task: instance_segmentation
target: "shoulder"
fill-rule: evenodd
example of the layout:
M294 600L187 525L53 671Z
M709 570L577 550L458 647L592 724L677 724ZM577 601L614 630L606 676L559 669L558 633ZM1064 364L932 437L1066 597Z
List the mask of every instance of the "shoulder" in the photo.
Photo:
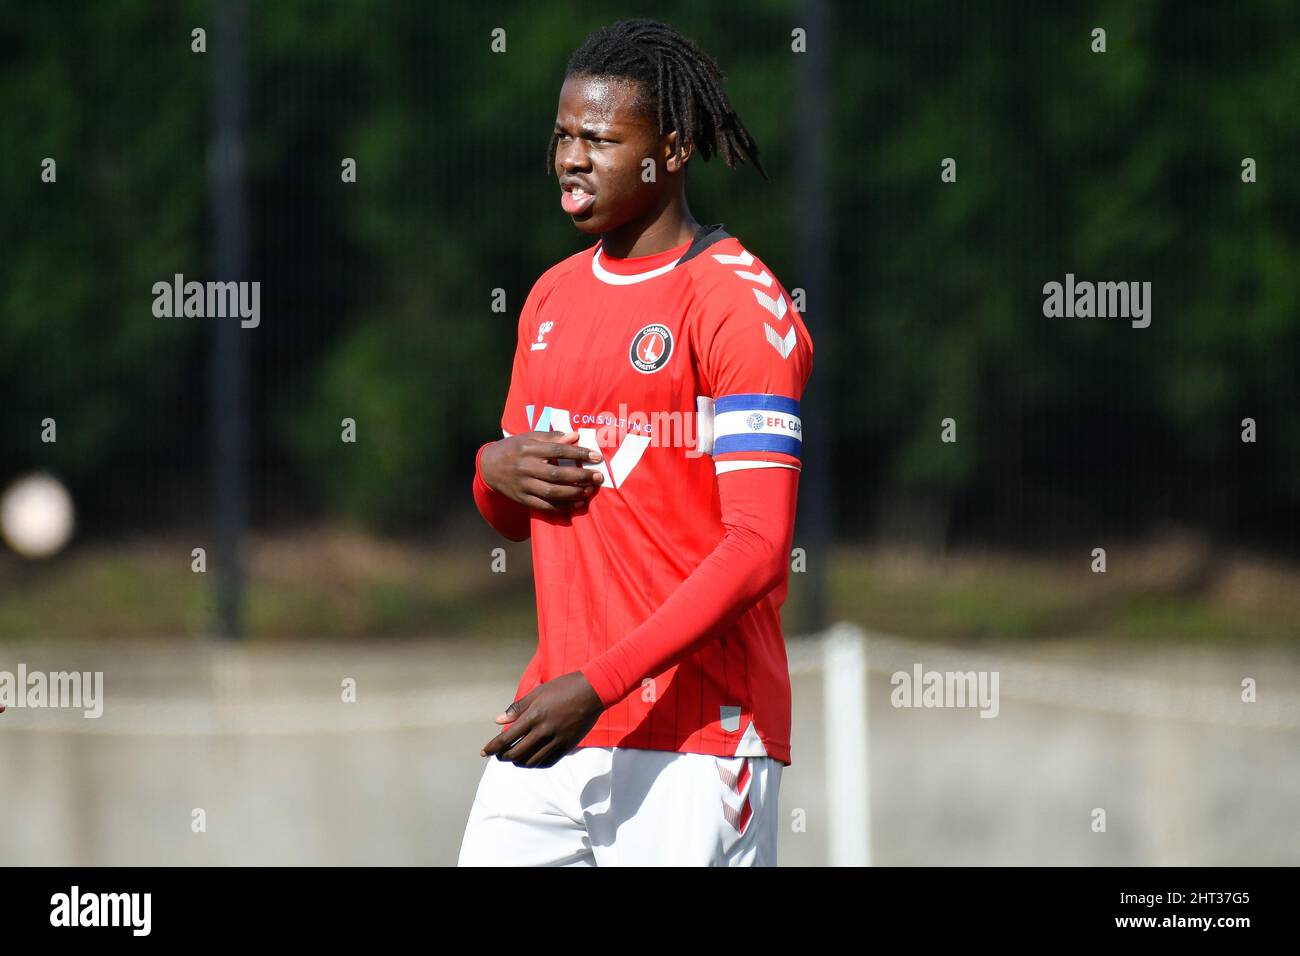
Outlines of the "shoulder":
M548 268L534 283L528 298L543 297L559 285L578 268L586 266L594 252L597 244L592 245L576 252Z
M697 341L704 352L717 348L753 350L766 358L769 345L782 360L795 354L800 363L812 361L812 339L788 291L764 261L736 237L728 236L710 244L684 265L690 269L693 283L692 316Z
M738 312L758 319L787 320L793 311L789 295L774 273L754 251L746 247L738 237L725 235L699 252L684 264L692 278L694 303L701 318L720 318Z
M569 256L547 269L533 284L519 313L518 333L521 338L532 339L538 330L539 319L538 314L557 290L564 286L566 278L573 275L575 269L584 267L595 248L595 244Z
M812 369L813 349L811 337L787 290L764 261L736 237L727 236L709 244L684 265L692 269L693 286L691 324L694 352L699 361L702 381L714 397L736 395L774 395L797 401Z

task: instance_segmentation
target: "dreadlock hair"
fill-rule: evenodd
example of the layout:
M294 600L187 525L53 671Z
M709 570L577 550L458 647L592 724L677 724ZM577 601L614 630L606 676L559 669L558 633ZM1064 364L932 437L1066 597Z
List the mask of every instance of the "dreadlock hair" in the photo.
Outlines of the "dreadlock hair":
M679 160L683 146L689 142L705 161L718 152L729 169L748 159L765 179L769 179L758 159L758 147L731 104L722 87L725 77L716 61L671 26L649 19L626 19L592 32L572 55L566 67L565 79L576 76L625 78L635 81L639 88L636 107L656 114L660 135L676 130ZM559 134L553 134L548 148L547 172L554 169Z

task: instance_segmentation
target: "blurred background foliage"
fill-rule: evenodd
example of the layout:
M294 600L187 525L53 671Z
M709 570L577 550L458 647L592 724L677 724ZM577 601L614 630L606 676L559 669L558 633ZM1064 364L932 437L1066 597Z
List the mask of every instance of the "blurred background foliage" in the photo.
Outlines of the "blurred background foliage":
M1291 167L1300 148L1300 9L1290 2L1098 4L1085 8L920 2L834 5L832 36L808 39L833 45L832 287L807 304L812 326L834 329L835 349L816 358L833 402L832 420L810 423L809 437L834 445L837 530L846 539L869 537L901 514L922 525L936 515L941 537L1039 547L1104 528L1136 533L1167 519L1294 553L1300 508L1300 301L1300 184ZM587 244L560 212L543 158L566 59L589 29L638 12L632 4L309 3L251 3L249 143L250 273L262 286L262 326L249 332L253 517L259 529L335 517L374 531L438 535L468 508L473 449L498 432L518 311L532 283L548 266ZM213 57L190 52L191 29L213 26L209 3L92 2L40 5L0 2L0 401L0 480L42 466L68 481L89 536L203 525L208 519L208 320L153 318L151 284L168 278L213 279L206 165ZM792 134L799 6L772 0L737 8L666 0L654 9L721 61L734 103L759 142L771 180L715 162L691 164L689 202L701 222L723 222L795 289L802 147ZM1042 317L1042 286L1070 272L1080 279L1152 282L1153 324ZM958 421L957 444L938 441L941 418ZM1241 444L1242 418L1258 420L1259 443ZM39 181L45 156L58 160L57 186ZM338 440L343 417L357 420L357 445ZM58 444L40 442L40 421L57 419ZM1091 29L1106 28L1108 52L1090 53ZM340 182L342 158L357 159L358 183ZM1258 161L1258 183L1241 183L1242 158ZM939 182L944 157L957 160L957 183ZM507 52L490 50L495 27L506 29ZM490 309L496 288L505 290L507 312Z

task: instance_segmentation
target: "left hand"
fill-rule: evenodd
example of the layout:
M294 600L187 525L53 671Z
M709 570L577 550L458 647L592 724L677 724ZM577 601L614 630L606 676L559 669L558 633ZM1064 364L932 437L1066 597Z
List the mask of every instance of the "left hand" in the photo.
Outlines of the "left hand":
M482 749L480 756L493 756L521 767L549 767L575 748L592 728L605 706L581 672L573 672L556 678L537 687L495 718L497 723L508 725Z

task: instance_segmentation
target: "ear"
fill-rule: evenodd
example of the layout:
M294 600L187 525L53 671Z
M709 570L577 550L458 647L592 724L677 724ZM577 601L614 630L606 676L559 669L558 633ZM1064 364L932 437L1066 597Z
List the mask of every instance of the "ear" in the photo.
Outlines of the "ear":
M663 137L663 164L667 172L674 174L684 170L687 162L693 152L693 144L689 143L683 145L680 160L677 155L678 135L677 131L673 130Z

